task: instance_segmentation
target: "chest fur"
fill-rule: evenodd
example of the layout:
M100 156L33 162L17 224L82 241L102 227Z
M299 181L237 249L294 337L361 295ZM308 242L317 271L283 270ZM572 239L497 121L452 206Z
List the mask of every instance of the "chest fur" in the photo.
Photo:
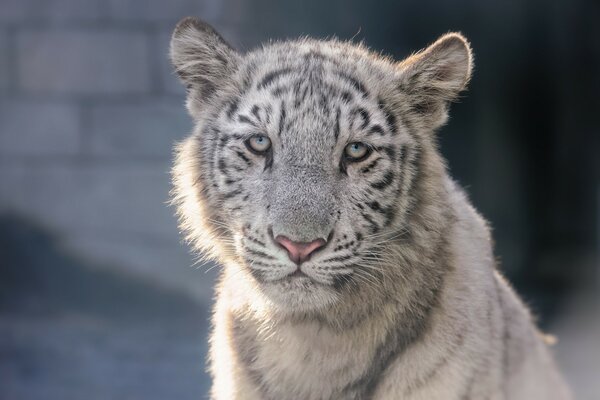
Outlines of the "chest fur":
M357 387L364 378L375 354L377 335L366 336L334 332L318 323L280 325L275 333L262 333L254 327L246 326L242 329L237 329L234 338L234 344L249 376L268 399L274 398L331 399L355 399L360 389Z

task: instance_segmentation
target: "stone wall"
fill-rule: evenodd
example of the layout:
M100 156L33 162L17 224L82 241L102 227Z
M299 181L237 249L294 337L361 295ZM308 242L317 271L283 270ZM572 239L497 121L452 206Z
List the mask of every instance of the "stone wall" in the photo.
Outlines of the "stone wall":
M185 15L197 15L219 27L230 40L236 41L235 18L236 3L216 0L85 0L0 0L0 212L16 213L53 232L65 249L102 268L112 268L166 285L187 289L196 296L210 297L210 278L190 266L193 262L185 246L180 243L172 208L167 207L172 145L190 131L192 124L184 109L184 90L172 72L167 56L170 33L178 20Z

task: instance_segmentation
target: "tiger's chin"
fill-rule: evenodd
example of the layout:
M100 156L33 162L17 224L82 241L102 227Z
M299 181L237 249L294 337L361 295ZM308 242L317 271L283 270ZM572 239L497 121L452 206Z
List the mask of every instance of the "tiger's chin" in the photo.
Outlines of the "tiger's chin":
M315 311L326 308L336 303L339 299L339 294L333 286L322 284L305 275L303 276L292 275L275 281L267 282L261 282L259 286L265 296L278 310L290 313Z

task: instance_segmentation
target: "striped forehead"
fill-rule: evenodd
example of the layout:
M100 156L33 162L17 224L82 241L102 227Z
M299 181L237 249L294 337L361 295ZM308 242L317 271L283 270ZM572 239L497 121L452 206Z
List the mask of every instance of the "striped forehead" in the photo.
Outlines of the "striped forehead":
M282 143L310 149L335 146L345 131L361 131L367 135L378 136L393 136L397 131L396 123L375 93L371 93L364 82L359 76L340 65L338 61L312 51L289 62L278 62L273 66L266 62L259 66L252 66L252 79L248 79L240 97L232 101L227 110L228 119L239 125L243 125L242 129L255 130L275 134Z

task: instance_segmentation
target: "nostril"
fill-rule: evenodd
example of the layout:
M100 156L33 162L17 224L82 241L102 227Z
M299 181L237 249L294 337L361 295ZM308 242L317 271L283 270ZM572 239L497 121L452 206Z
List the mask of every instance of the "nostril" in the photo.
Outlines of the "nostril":
M326 245L326 241L321 238L314 240L310 242L296 242L282 235L278 235L274 240L287 250L289 258L295 263L299 264L307 260L313 252Z

